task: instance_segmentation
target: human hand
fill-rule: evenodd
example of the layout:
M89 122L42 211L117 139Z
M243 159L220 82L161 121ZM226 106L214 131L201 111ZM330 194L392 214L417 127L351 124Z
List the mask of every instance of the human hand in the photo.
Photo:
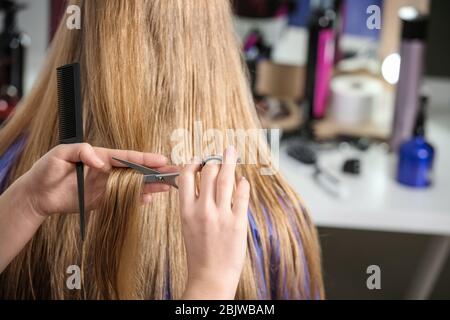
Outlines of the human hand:
M195 183L197 172L201 169L200 164L191 164L186 166L179 178L179 191L184 241L186 246L188 270L188 282L183 299L216 299L225 300L234 299L239 280L245 260L247 243L247 213L249 201L250 186L246 178L241 178L233 195L233 190L235 186L235 171L237 159L235 149L231 147L225 152L223 165L209 162L202 169L198 196L196 192L196 187Z
M115 150L93 147L88 144L77 144L59 145L38 160L26 174L20 178L21 193L28 199L34 212L43 217L56 213L74 213L79 211L78 204L77 182L75 164L82 161L85 166L85 200L86 210L94 210L98 207L103 197L109 173L113 167L123 167L124 165L112 159L112 157L119 158L163 171L168 160L163 156L155 154L132 151ZM150 202L152 193L168 191L171 187L161 184L146 184L143 188L141 202L146 203Z

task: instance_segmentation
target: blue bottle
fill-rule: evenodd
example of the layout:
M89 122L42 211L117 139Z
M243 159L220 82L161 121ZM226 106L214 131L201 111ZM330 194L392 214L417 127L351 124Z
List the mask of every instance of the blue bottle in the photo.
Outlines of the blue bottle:
M397 180L400 184L415 188L429 188L432 184L432 176L433 164L435 156L435 151L433 146L426 141L425 136L425 129L426 115L425 110L427 105L428 99L427 97L421 97L421 101L419 111L417 115L413 136L413 138L403 143L400 148L399 153Z

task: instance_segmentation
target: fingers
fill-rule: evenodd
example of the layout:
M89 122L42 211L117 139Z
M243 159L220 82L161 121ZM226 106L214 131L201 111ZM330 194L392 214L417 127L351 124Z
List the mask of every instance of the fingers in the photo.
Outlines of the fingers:
M53 152L56 157L62 160L75 163L81 161L87 166L99 169L103 168L105 171L109 171L113 167L124 167L126 166L112 159L113 157L136 163L142 165L153 168L165 168L168 160L163 155L126 150L117 150L93 147L85 142L80 144L74 144L60 145L55 148Z
M216 198L216 187L217 177L219 172L221 168L221 164L214 160L215 161L210 161L206 163L201 172L200 191L200 199L203 201L210 201L215 204Z
M145 184L143 188L143 192L144 194L155 193L159 193L166 192L170 190L170 186L168 185L158 183L155 183L151 184Z
M97 154L92 146L86 143L76 144L59 145L55 149L51 151L55 157L62 160L73 163L82 162L86 165L90 167L100 169L105 166L105 161L100 157Z
M152 167L156 170L164 174L165 173L181 172L180 171L180 167L172 165L165 165L167 166L157 167Z
M235 215L239 218L245 219L247 215L248 208L250 195L250 185L248 181L244 178L242 178L238 184L234 196L233 206L232 210L234 215Z
M195 202L196 198L196 189L195 180L197 172L199 171L201 167L198 161L193 160L191 164L186 165L182 171L178 179L179 190L180 204L182 208L190 207Z
M140 201L142 205L147 205L151 203L152 199L152 195L150 194L142 194L140 198Z
M231 207L231 203L235 179L236 160L237 160L236 152L234 147L228 147L225 152L224 161L217 179L217 184L216 199L217 205L224 208Z

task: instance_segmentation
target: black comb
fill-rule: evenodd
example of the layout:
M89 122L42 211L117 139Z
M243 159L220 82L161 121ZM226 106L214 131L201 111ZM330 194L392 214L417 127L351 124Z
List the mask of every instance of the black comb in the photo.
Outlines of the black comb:
M83 121L80 76L80 66L77 62L57 68L57 86L58 94L59 116L59 140L60 144L83 143ZM80 229L82 242L85 236L85 219L84 196L84 166L82 162L77 162L76 167L80 217Z

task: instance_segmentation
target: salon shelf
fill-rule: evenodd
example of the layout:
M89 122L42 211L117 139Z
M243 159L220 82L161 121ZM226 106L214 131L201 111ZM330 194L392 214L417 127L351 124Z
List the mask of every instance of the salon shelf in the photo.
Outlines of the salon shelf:
M340 172L343 162L348 156L337 150L321 153L320 164L340 178L347 191L345 196L338 198L331 196L315 183L312 177L313 168L301 164L288 156L284 146L281 150L280 159L280 170L293 187L303 198L317 226L349 229L447 236L450 236L450 171L448 167L450 163L450 109L444 112L438 111L432 115L428 130L428 140L434 144L437 150L437 158L435 163L434 178L435 183L432 188L425 190L416 190L399 185L394 178L396 159L395 155L389 154L382 147L373 147L369 152L359 154L362 161L362 175L358 177L347 176Z

